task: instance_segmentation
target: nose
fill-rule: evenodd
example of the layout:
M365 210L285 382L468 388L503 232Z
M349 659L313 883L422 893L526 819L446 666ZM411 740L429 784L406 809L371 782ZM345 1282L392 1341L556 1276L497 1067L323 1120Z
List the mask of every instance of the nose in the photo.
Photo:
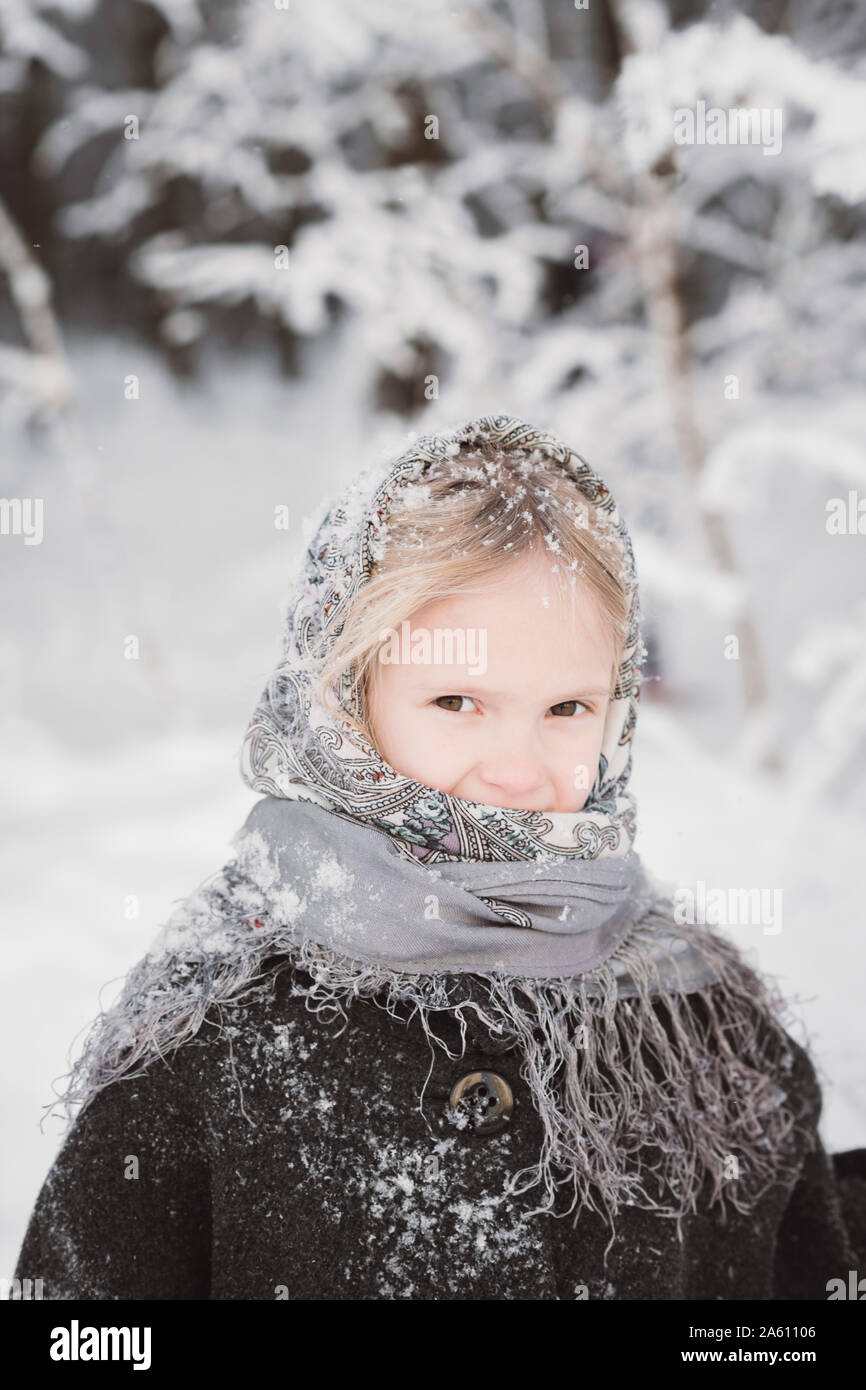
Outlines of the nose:
M520 741L517 737L506 736L497 741L497 749L478 764L478 774L484 784L497 794L497 799L503 804L516 806L520 800L533 797L547 788L549 779L543 759L529 745L529 740Z

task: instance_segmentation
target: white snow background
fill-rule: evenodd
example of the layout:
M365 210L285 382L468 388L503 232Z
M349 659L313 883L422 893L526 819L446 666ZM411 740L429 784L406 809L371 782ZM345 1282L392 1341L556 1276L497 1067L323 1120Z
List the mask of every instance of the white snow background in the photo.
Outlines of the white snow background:
M278 660L282 604L302 543L303 520L363 462L407 441L406 424L367 415L368 388L351 332L318 350L302 383L279 377L261 361L236 354L194 388L178 386L147 351L131 342L71 339L70 350L80 397L80 452L73 457L5 460L3 488L44 497L45 533L41 546L3 543L3 689L0 730L4 779L0 873L3 887L2 1106L6 1127L0 1217L0 1269L11 1275L30 1209L62 1136L61 1120L38 1121L74 1040L113 996L176 902L225 861L233 834L255 800L237 770L241 738L270 666ZM866 1145L862 1017L864 918L859 871L866 818L862 788L862 730L846 730L851 742L817 741L818 715L830 687L817 653L810 686L788 672L794 634L851 621L863 593L863 537L828 537L823 522L827 480L790 462L773 487L773 506L738 512L734 534L748 568L785 741L799 740L795 767L779 782L760 774L731 745L739 727L737 664L720 660L718 634L726 629L695 596L710 580L703 565L633 530L645 608L660 633L668 701L647 685L636 732L633 783L640 807L638 848L650 870L673 883L783 889L784 923L778 936L754 926L730 929L799 1002L796 1008L826 1074L823 1137L831 1151ZM610 449L610 383L605 403L565 398L557 418L537 419L518 387L494 392L470 412L507 410L557 430L595 464L624 508L646 487ZM780 399L765 426L792 441L815 427L814 407ZM837 449L858 450L857 410L842 399L832 416ZM141 400L125 401L117 381L128 370L141 374ZM133 632L142 640L140 661L123 659L123 638ZM272 508L283 501L291 507L290 530L275 530ZM469 401L459 400L443 419L452 426L470 414ZM126 920L125 901L138 896L139 918Z

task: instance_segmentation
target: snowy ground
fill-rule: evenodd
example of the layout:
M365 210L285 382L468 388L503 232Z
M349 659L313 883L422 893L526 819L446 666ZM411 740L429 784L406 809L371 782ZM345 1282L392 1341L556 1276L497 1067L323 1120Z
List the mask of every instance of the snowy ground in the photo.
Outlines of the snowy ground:
M321 491L356 466L348 442L361 423L363 383L348 361L318 388L273 382L255 363L237 365L229 389L214 389L189 412L147 357L132 365L106 345L86 374L85 437L99 454L88 472L40 464L26 474L28 492L46 497L46 539L8 565L2 589L10 610L1 652L9 683L0 714L0 742L10 797L2 810L0 864L4 894L1 1103L6 1120L0 1215L0 1275L11 1274L27 1215L62 1135L59 1119L38 1123L74 1039L115 991L173 906L228 856L230 838L255 800L237 772L240 741L269 665L277 660L282 581L299 546L301 516L316 507ZM643 703L636 737L633 785L641 809L638 847L650 869L673 884L782 889L782 932L768 935L758 926L730 929L793 997L825 1076L824 1139L831 1151L866 1145L866 1095L859 991L864 955L862 895L856 872L866 827L858 809L816 804L742 769L723 753L701 752L709 709L696 684L682 705ZM142 401L125 403L116 382L137 367L142 373ZM273 506L289 502L295 523L288 535L273 529ZM22 495L26 484L6 461L3 494ZM141 661L122 659L123 638L141 634ZM138 897L139 917L124 916L129 895Z

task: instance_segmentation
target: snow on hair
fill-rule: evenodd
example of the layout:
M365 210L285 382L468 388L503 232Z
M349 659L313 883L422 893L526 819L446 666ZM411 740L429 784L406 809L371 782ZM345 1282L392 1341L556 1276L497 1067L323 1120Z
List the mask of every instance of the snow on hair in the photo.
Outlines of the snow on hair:
M504 579L511 565L536 555L549 558L551 578L572 602L588 595L597 605L603 626L613 643L612 686L625 639L628 611L622 550L610 524L581 494L562 466L538 449L511 449L506 453L484 439L458 450L427 471L423 481L404 489L389 519L386 539L354 608L329 648L317 677L322 703L333 705L334 693L346 672L361 696L361 707L365 710L383 630L393 630L430 602L471 590L474 585ZM370 726L361 720L362 733L374 743Z

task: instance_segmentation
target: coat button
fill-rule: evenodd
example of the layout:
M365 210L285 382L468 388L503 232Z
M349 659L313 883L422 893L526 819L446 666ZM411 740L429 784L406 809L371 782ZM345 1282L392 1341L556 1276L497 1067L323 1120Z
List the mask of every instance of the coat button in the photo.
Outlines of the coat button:
M468 1116L470 1126L479 1134L490 1134L500 1131L510 1123L514 1103L512 1090L507 1081L496 1073L485 1071L475 1071L463 1076L452 1089L449 1103L453 1113Z

